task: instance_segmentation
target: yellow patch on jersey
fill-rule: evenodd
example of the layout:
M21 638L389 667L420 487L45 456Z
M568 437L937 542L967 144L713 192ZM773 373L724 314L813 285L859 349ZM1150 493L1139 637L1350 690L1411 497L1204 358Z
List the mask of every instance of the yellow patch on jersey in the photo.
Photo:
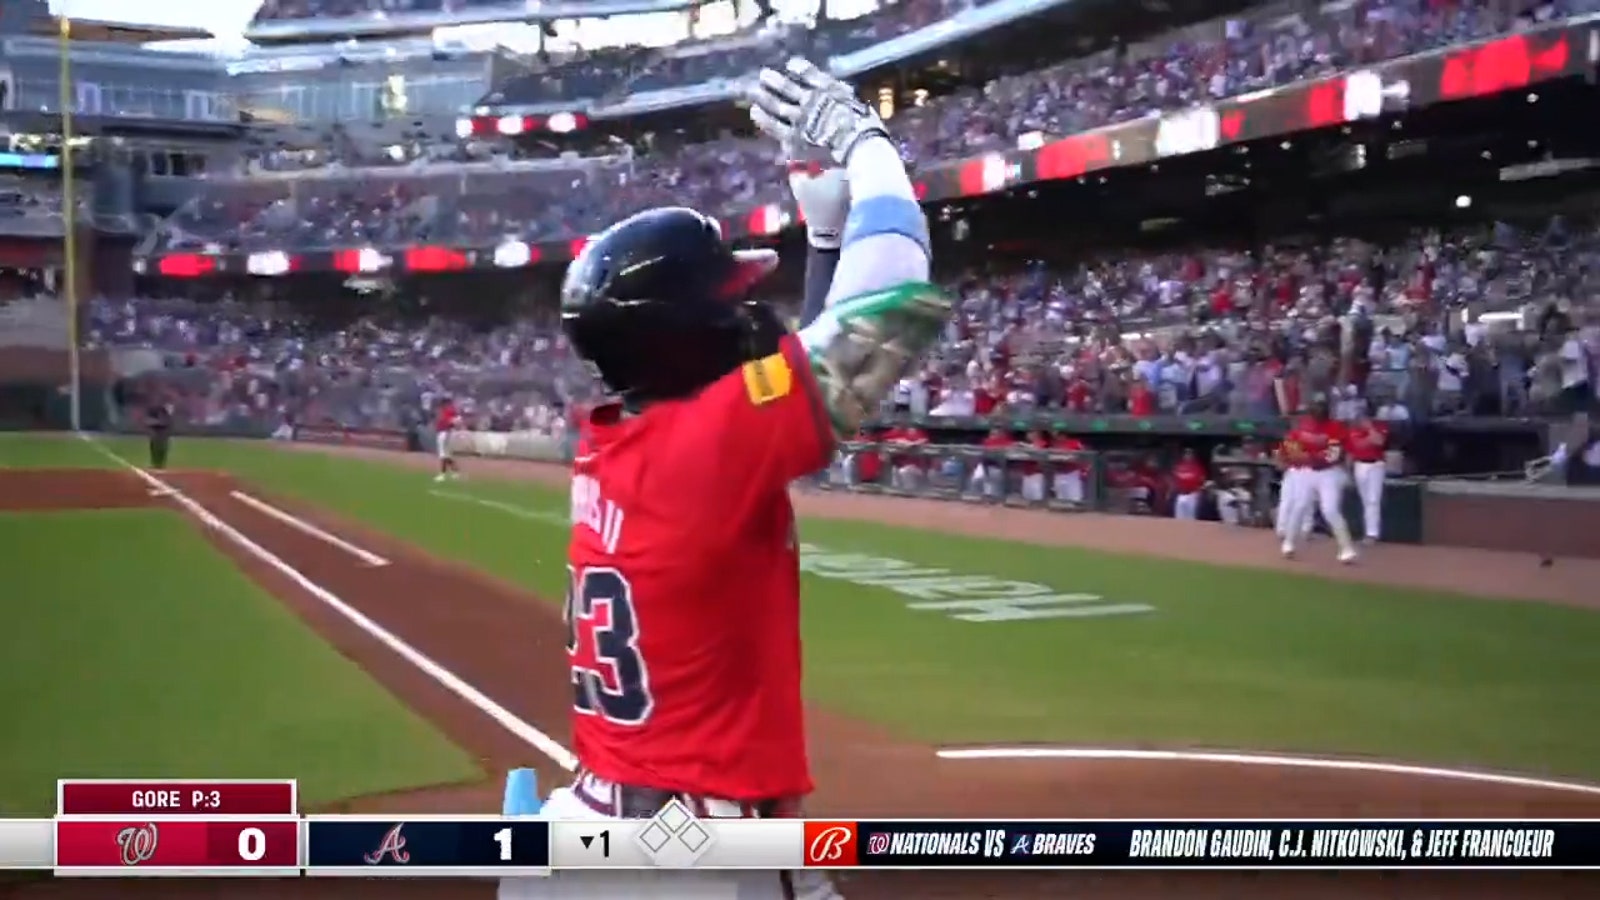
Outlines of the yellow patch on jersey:
M745 363L741 369L747 393L752 404L759 406L782 398L790 393L793 388L793 372L786 357L780 352L761 359Z

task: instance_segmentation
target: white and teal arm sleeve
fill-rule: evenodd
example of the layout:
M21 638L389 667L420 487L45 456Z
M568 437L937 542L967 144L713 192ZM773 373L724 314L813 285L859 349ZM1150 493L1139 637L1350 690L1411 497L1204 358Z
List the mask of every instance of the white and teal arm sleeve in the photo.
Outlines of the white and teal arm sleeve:
M895 385L939 339L951 310L950 301L930 282L930 243L926 221L896 149L885 137L875 136L859 141L846 163L852 201L839 258L823 314L799 332L835 432L842 437L852 434L873 414Z
M929 281L931 253L928 225L898 151L888 138L877 134L857 142L845 165L851 203L843 231L840 256L826 304L830 306L843 299L904 283Z

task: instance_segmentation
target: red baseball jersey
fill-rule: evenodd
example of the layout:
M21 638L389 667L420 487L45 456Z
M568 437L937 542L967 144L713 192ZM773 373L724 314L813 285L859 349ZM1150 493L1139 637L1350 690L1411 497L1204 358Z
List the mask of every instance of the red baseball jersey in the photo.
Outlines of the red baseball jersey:
M1383 461L1388 436L1386 427L1382 422L1370 421L1363 424L1355 425L1348 429L1349 449L1350 455L1355 461L1371 463Z
M1292 429L1274 451L1274 458L1283 468L1302 468L1308 465L1305 450L1298 441L1296 433Z
M1343 424L1331 419L1319 420L1306 416L1295 424L1290 435L1305 451L1310 466L1315 469L1325 469L1340 462L1348 441Z
M1052 442L1052 449L1064 452L1086 451L1086 446L1081 440L1069 435L1058 435ZM1058 465L1057 470L1062 472L1075 471L1087 471L1087 464L1079 458L1069 462Z
M1207 480L1206 467L1197 460L1189 459L1182 459L1175 465L1172 474L1175 492L1179 494L1187 494L1199 491Z
M616 405L596 410L589 419L587 449L574 463L567 617L575 751L584 769L614 782L736 800L799 796L811 791L802 715L798 551L788 485L828 464L835 444L809 363L796 338L786 337L778 354L743 365L690 398L656 403L635 416L623 416Z
M929 443L929 436L921 429L915 426L890 428L881 439L887 444L923 445ZM919 454L901 453L892 453L891 464L896 467L909 467L924 468L927 464L927 459Z
M1026 450L1048 450L1050 446L1048 439L1041 437L1025 438L1014 441L1012 445L1016 448ZM1041 473L1041 464L1031 461L1016 463L1014 469L1025 476Z
M877 450L863 450L856 453L854 461L857 480L863 483L875 483L880 479L882 464L882 453ZM860 430L854 439L860 442L883 441L883 437L872 433L866 430Z
M991 449L999 449L1010 448L1017 442L1008 434L1003 433L998 435L992 434L986 435L980 443L980 447Z
M439 408L436 417L436 431L447 431L454 428L458 420L458 413L454 403L447 402Z

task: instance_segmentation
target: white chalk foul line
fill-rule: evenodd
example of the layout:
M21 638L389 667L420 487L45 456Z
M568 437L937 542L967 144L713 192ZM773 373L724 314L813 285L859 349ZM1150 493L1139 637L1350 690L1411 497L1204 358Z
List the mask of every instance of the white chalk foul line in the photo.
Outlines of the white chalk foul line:
M235 490L230 492L231 497L263 514L273 518L301 532L325 542L360 560L368 566L381 567L391 565L389 560L355 545L315 525L243 492Z
M1370 760L1360 760L1243 752L1119 749L1113 748L1037 747L976 747L939 749L936 754L941 758L956 760L991 759L1011 759L1114 760L1160 762L1197 762L1252 766L1354 771L1464 781L1547 790L1600 795L1600 785L1596 785L1515 775Z
M570 519L558 513L544 511L509 503L478 497L468 494L434 489L429 492L432 496L457 502L473 504L504 513L525 520L539 522L565 528L570 526Z
M577 759L570 751L548 735L517 716L473 686L303 574L280 558L220 519L184 493L128 461L87 434L80 434L82 438L104 455L138 477L153 489L163 491L187 511L248 553L274 569L427 675L439 684L485 714L503 728L568 771L577 770Z

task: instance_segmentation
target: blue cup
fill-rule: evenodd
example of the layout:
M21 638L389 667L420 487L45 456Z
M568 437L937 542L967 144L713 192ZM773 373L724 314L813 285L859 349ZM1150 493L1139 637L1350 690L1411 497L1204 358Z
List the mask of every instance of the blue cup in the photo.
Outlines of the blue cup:
M536 772L528 767L510 770L506 778L502 813L506 816L533 816L538 814L543 806L538 793Z

